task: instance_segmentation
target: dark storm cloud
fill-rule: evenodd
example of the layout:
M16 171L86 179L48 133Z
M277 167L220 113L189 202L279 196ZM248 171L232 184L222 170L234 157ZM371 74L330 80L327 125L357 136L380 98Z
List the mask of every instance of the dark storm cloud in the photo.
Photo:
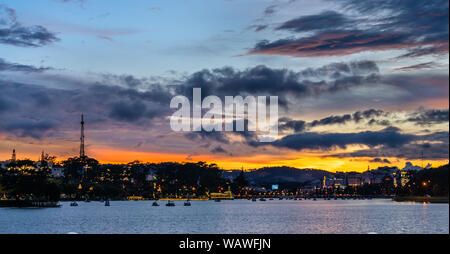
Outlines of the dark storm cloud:
M321 78L327 77L336 79L348 75L361 75L374 74L379 73L379 68L375 62L366 60L361 61L346 63L340 62L336 63L332 63L319 68L308 68L299 72L300 75L306 78L312 77Z
M101 84L102 83L87 84L75 89L59 89L27 84L0 81L0 113L1 117L8 120L0 122L0 130L16 136L39 138L48 134L48 130L57 130L64 127L69 123L73 123L73 119L77 119L82 111L90 122L103 122L110 125L121 122L142 126L152 125L152 119L165 117L170 114L169 103L171 96L168 90L156 86L150 86L144 91L140 91L124 86Z
M119 75L109 74L105 74L103 75L102 75L104 84L105 83L123 85L127 88L131 88L133 89L144 86L144 85L148 83L148 79L142 78L138 78L132 75Z
M335 124L344 124L347 122L352 120L352 116L348 114L340 116L332 116L328 117L318 120L312 121L314 122L309 123L309 126L313 127L318 126L330 125Z
M378 69L374 63L369 61L360 61L362 62L342 63L337 63L329 65L316 69L311 68L297 72L285 69L275 69L262 65L242 70L237 70L231 67L227 67L210 70L203 70L190 75L186 81L182 82L176 89L178 94L188 95L192 94L192 88L196 87L202 89L202 96L215 95L219 96L238 95L244 96L249 95L258 96L277 95L281 106L287 107L289 97L319 96L326 93L335 93L359 86L372 84L378 82L379 78L378 73Z
M388 159L384 158L385 159L380 158L376 157L378 158L375 158L369 161L369 162L380 163L384 163L389 164L391 163Z
M269 144L281 148L286 148L300 151L305 149L328 150L335 148L341 148L345 149L348 145L366 145L372 147L383 145L390 147L397 147L409 143L415 139L414 135L400 133L393 131L381 131L377 132L367 131L366 132L352 133L320 133L310 132L291 134Z
M302 132L306 130L307 128L308 127L306 122L302 120L296 120L288 119L284 119L282 122L280 119L279 124L279 130L282 131L288 130L292 130L295 132Z
M314 120L310 122L306 122L302 120L295 120L288 118L282 118L279 122L279 128L281 131L292 130L295 132L304 132L311 128L319 126L324 126L336 124L345 124L350 122L354 123L358 123L365 121L370 125L389 126L384 130L397 131L401 131L397 127L391 126L391 120L393 120L395 113L386 112L378 109L367 109L369 110L358 111L351 114L346 114L326 117L318 120ZM449 113L448 109L431 109L427 110L421 110L408 114L407 120L397 119L394 121L398 123L412 122L418 125L427 126L436 124L447 123L449 122ZM389 118L387 119L377 119L380 118Z
M100 83L96 83L88 86L88 92L92 93L99 96L103 96L106 98L117 98L124 97L131 101L143 101L156 102L161 104L165 104L169 105L170 100L172 97L172 95L166 87L162 85L158 84L147 84L144 90L139 90L125 86L125 87L117 85L112 85Z
M364 60L360 61L358 61L350 62L349 64L353 74L368 73L375 73L379 72L379 69L377 65L374 61Z
M228 153L223 147L219 146L215 147L215 148L211 150L211 153L215 154L220 153Z
M200 139L206 141L216 141L220 143L228 144L229 140L226 132L219 132L215 131L209 132L203 130L196 132L190 132L185 134L186 137L191 140L196 140Z
M346 27L355 24L353 20L340 13L333 11L325 11L321 13L313 15L303 16L286 22L275 29L280 30L288 30L296 32L306 32L320 30L329 29L329 27L340 28Z
M248 119L244 119L244 130L242 131L234 131L233 134L240 136L243 138L244 138L245 142L250 143L256 142L258 139L257 133L253 131L249 131L249 121ZM237 124L238 126L238 120L234 120L233 123L233 130L238 130Z
M125 82L129 87L134 88L140 86L142 83L142 81L136 78L131 75L128 75L124 77L124 80Z
M279 131L292 131L297 134L304 134L304 136L296 136L300 140L295 140L295 134L286 136L286 140L280 141L276 141L282 146L291 141L294 143L298 142L301 145L309 146L306 142L315 138L328 140L333 143L333 140L342 140L342 146L338 143L334 143L328 147L336 146L341 147L351 144L357 144L359 139L365 141L359 144L365 144L370 146L379 145L369 143L379 137L383 138L380 144L386 144L390 146L396 146L395 142L409 141L406 137L412 137L405 134L400 134L401 129L394 126L387 120L376 120L373 118L382 117L388 117L392 115L391 113L376 109L367 109L369 110L358 111L352 114L347 114L335 116L331 116L309 122L301 120L296 120L286 117L279 118ZM337 124L345 124L351 122L358 123L366 120L369 125L376 124L382 126L388 126L379 132L367 132L359 135L351 134L337 134L330 133L330 135L311 132L306 132L311 128L319 126L325 126ZM201 132L191 132L186 134L186 137L193 140L198 139L215 141L226 144L230 143L230 137L231 133L225 132L207 132L202 130ZM245 121L245 132L235 131L231 134L240 136L244 138L244 143L251 146L258 146L258 138L255 132L248 131L248 121ZM322 149L327 146L318 144L318 148ZM236 129L236 121L234 121L234 129ZM391 143L386 139L391 139ZM350 137L354 137L353 141ZM401 139L403 137L406 139Z
M424 1L406 1L388 0L381 3L375 0L365 1L348 0L339 2L348 10L352 12L359 12L360 16L365 16L363 20L355 18L333 11L327 11L315 15L303 16L286 22L275 29L292 31L296 33L313 32L313 35L281 39L273 41L262 40L248 54L287 55L296 57L327 56L338 56L373 50L402 49L412 50L408 57L427 54L448 53L448 0Z
M244 142L250 145L254 146L258 139L257 133L253 131L249 131L248 128L249 121L246 119L244 119L244 131L237 131L237 124L238 120L233 120L233 131L213 131L209 132L202 129L201 131L195 131L186 133L185 135L188 139L195 140L213 141L225 144L230 144L231 135L239 136L244 139Z
M15 10L2 5L0 5L0 43L5 44L24 47L35 47L44 46L59 40L54 33L50 32L45 28L41 26L31 26L27 27L20 24L17 20Z
M419 74L395 74L385 75L381 77L380 82L381 84L385 84L391 86L396 90L403 91L400 95L396 97L396 104L407 104L409 103L420 104L425 101L440 99L438 100L448 100L449 86L449 78L448 74L437 74L421 73Z
M147 120L168 115L170 110L168 106L170 101L171 95L169 91L158 85L150 86L144 91L137 90L132 88L123 87L114 85L101 84L97 84L91 85L79 95L76 96L71 100L76 104L79 98L84 104L89 103L86 105L79 105L89 110L89 107L97 107L110 117L113 120L128 122L136 122L142 120ZM95 102L97 105L93 105Z
M287 118L282 119L282 121L279 121L279 129L283 131L286 130L292 130L295 132L303 132L311 128L319 126L324 126L336 124L345 124L349 122L353 122L358 123L363 120L368 120L370 119L369 123L374 124L387 125L385 124L381 124L372 118L384 116L388 116L390 114L381 110L375 109L369 109L362 111L358 111L352 114L347 114L327 117L309 122L306 122L302 120L294 120Z
M280 95L279 102L281 106L287 106L286 94L291 94L300 96L310 93L307 85L301 82L296 73L283 69L272 69L265 66L259 66L242 71L239 71L229 67L218 69L211 71L205 70L192 74L182 86L177 87L178 94L188 95L192 94L192 88L197 87L202 89L202 96L215 95L219 96L240 95L244 96L249 95Z
M11 109L12 107L11 103L9 102L4 98L3 99L0 93L0 114L3 110L4 111Z
M420 136L419 136L418 140L425 142L438 142L449 145L449 132L441 131L439 132L435 132L433 133Z
M339 158L350 157L374 157L374 158L387 156L392 157L410 159L408 160L422 159L422 153L424 159L449 159L449 132L436 132L426 135L414 135L414 142L404 144L398 147L391 147L384 145L380 147L360 150L355 152L335 154L330 156ZM325 156L329 157L330 155Z
M8 132L13 134L19 137L30 137L38 139L42 137L45 133L55 128L56 127L56 123L52 121L36 121L29 119L18 118L18 119L3 121L0 125L0 130Z
M30 119L49 119L61 125L81 112L88 112L92 122L93 120L113 123L122 122L139 126L150 123L152 119L168 117L173 111L168 106L173 95L184 95L192 99L192 88L197 87L202 88L202 96L215 95L220 97L241 95L264 96L278 96L280 106L289 109L288 104L296 103L303 98L319 97L337 93L348 94L351 89L363 86L371 87L382 83L402 90L406 93L419 94L425 99L430 99L445 95L445 89L448 89L448 75L432 76L395 75L383 76L379 74L377 65L370 61L360 61L347 63L334 63L318 68L310 68L298 71L271 68L262 65L242 70L229 67L200 71L179 79L173 79L153 77L139 78L129 75L101 75L100 81L94 83L69 76L40 73L38 77L45 77L45 82L50 82L61 89L50 88L42 86L0 81L0 112L8 115L13 119L20 115ZM308 123L300 120L287 119L280 123L280 131L293 130L297 132L304 132L315 126L337 124L344 124L350 121L368 121L375 119L370 123L388 126L390 122L382 123L385 119L377 119L388 115L383 111L371 109L354 113L350 115L331 116ZM193 138L212 139L225 144L229 139L228 134L189 134ZM248 144L252 144L256 139L253 132L236 132L231 135L240 135ZM395 98L400 102L411 102L412 98L399 96ZM339 97L334 102L339 103Z
M109 115L111 118L122 121L134 121L138 120L144 116L146 109L147 109L145 104L138 102L117 102L112 104L111 111Z
M371 109L363 111L359 111L355 112L352 116L352 119L356 122L358 122L364 119L368 119L374 117L379 117L384 115L388 115L384 111L375 109Z
M48 67L36 67L29 65L25 65L14 63L6 62L4 59L0 58L0 71L14 71L28 73L39 73L45 71L52 69Z
M419 43L415 43L410 40L410 36L406 34L392 34L362 31L356 30L347 31L341 30L337 30L320 33L310 37L281 39L272 42L265 40L258 42L249 54L283 55L287 55L295 57L308 57L331 56L339 56L374 50L401 49L420 45Z
M343 90L347 90L351 88L363 85L375 84L380 81L379 80L379 76L375 74L370 74L372 75L364 76L351 76L339 78L332 82L330 82L328 86L325 86L325 90L319 90L319 92L332 92L330 93L338 92Z
M391 122L388 120L380 120L372 119L367 123L370 125L374 125L389 126L391 125Z
M415 160L422 159L422 151L423 153L423 159L449 159L449 150L448 145L442 144L431 144L425 145L411 144L407 144L409 145L404 145L398 148L393 148L385 147L374 149L370 149L362 150L355 152L333 155L332 157L344 158L347 157L369 157L386 156L398 158L402 158L410 160Z
M449 109L441 109L443 110L436 109L432 109L430 110L426 110L419 112L414 113L409 117L407 121L413 122L417 124L418 125L428 125L444 123L448 123L449 121Z
M318 69L296 72L285 69L273 69L262 65L243 70L239 70L229 67L210 70L203 70L192 74L183 79L164 79L155 77L139 78L129 75L101 75L100 81L94 83L63 75L45 74L39 74L46 80L65 88L61 89L50 88L43 86L1 81L0 91L1 97L1 114L10 114L14 120L15 116L21 115L26 118L45 117L63 125L65 118L81 112L89 112L88 116L99 121L126 122L139 125L143 121L169 116L172 111L169 106L170 100L175 95L184 95L192 98L192 88L197 87L202 88L202 95L232 96L243 95L262 96L275 95L279 97L279 104L287 108L290 96L294 100L301 97L314 96L319 96L325 93L334 93L348 89L352 87L369 84L373 78L371 71L377 71L377 67L367 62L356 62L352 63L337 63ZM40 72L44 69L18 64L10 64L2 61L3 69ZM248 142L256 140L254 132L236 132ZM213 139L223 142L227 142L227 137L220 134L199 134L202 138L213 135ZM328 70L332 70L335 75L330 75Z
M393 126L389 126L385 128L384 127L383 131L392 132L400 132L401 130L400 128Z

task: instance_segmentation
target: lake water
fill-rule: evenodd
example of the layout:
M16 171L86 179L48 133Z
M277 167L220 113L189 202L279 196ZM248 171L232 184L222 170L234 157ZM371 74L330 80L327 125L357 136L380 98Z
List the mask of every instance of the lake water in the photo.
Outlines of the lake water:
M192 207L184 207L182 201L176 201L176 207L166 207L164 201L159 201L160 207L152 207L152 201L111 201L111 206L106 208L102 202L79 202L79 207L70 207L68 202L62 202L63 206L59 208L0 208L0 233L34 233L66 234L71 232L80 233L105 233L109 234L122 233L195 233L269 233L308 234L331 233L360 233L364 234L373 233L449 233L449 204L398 203L387 200L271 200L253 202L249 200L228 200L223 202L205 201L192 201Z

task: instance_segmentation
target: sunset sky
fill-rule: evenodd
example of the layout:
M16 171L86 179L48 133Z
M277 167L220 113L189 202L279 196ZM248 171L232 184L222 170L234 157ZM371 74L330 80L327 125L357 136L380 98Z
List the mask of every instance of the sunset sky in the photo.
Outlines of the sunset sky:
M42 150L61 159L79 155L80 115L84 113L86 124L86 154L102 162L121 163L136 160L148 162L179 161L200 161L214 162L224 169L254 168L282 165L301 168L314 168L335 171L363 170L385 166L403 167L408 161L416 165L429 164L436 166L448 163L449 151L449 49L449 0L419 1L385 0L381 1L335 0L139 0L121 1L99 0L0 0L0 161L10 159L12 150L16 149L18 158L37 159ZM273 143L259 143L254 132L173 132L168 121L174 110L168 106L174 95L191 96L193 87L202 88L202 95L233 96L279 96L279 135Z

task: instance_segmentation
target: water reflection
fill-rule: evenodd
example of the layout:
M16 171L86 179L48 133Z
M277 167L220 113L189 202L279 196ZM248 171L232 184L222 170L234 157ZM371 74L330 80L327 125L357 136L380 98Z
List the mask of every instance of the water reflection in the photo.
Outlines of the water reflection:
M183 206L183 201L175 202L176 206L172 207L162 206L152 206L153 201L111 201L111 207L105 207L103 203L97 202L80 202L78 207L71 207L69 203L63 203L62 208L33 209L22 209L0 208L0 233L165 233L301 233L308 234L331 233L360 233L364 234L373 233L449 233L449 204L398 203L387 200L272 200L264 202L253 202L249 200L234 200L221 202L207 201L191 201L192 206Z

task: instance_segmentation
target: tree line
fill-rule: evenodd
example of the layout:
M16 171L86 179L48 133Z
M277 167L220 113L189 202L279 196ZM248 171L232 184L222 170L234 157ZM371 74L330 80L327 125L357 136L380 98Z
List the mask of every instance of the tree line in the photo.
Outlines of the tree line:
M86 157L82 158L78 157L69 158L59 163L55 163L55 157L47 156L37 163L27 159L23 160L11 161L4 167L0 169L0 195L7 195L7 198L57 201L61 197L68 200L97 199L124 199L129 196L139 196L150 199L165 197L194 197L207 196L209 193L231 191L236 195L241 196L259 194L257 188L248 188L250 184L242 170L239 175L231 179L223 177L222 171L217 165L204 162L195 162L177 163L173 162L159 163L144 163L136 161L125 164L101 164L93 158ZM448 196L449 164L441 167L409 172L409 181L403 186L394 186L392 179L375 184L368 184L342 189L319 189L313 194L322 195L334 195L338 194L351 195L388 195L393 194L401 196L423 195L438 196ZM290 183L285 186L281 182L280 187L285 188L287 193L294 193L306 183ZM51 168L59 168L63 168L64 175L60 177L52 177Z

